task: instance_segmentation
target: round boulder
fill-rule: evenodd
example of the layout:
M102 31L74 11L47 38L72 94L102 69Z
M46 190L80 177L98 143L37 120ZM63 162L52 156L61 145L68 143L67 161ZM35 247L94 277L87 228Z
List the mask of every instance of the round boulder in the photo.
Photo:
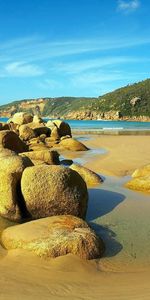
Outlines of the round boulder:
M25 112L17 112L19 113L15 113L11 119L12 122L19 125L25 124L29 123L33 121L33 117L32 115Z
M49 216L55 215L59 215L70 214L83 218L85 217L87 208L88 194L86 184L80 175L76 172L68 168L62 166L46 165L39 165L31 167L24 170L21 181L21 188L24 199L28 210L33 219L36 219Z
M92 186L97 185L101 183L102 183L103 180L102 179L99 175L85 167L82 166L78 164L73 163L70 167L73 171L74 170L80 174L80 175L85 181L87 185L88 186Z
M142 177L146 176L150 176L150 163L149 165L145 165L145 166L135 170L133 174L132 175L133 178Z
M60 163L59 160L59 155L57 151L51 150L53 151L47 150L42 150L38 151L32 151L19 154L24 157L28 157L32 160L38 160L38 161L40 160L46 163L46 164L53 165L58 165Z
M19 137L25 141L27 141L31 139L36 137L36 135L33 129L29 127L25 124L23 126L22 124L19 128Z
M68 150L77 151L85 151L89 150L85 145L75 139L71 138L67 138L62 140L61 141L59 144L59 145Z
M65 122L61 120L54 120L53 122L57 127L58 128L60 137L68 135L71 136L71 129L68 123Z
M32 163L29 159L25 159L17 155L13 155L9 156L1 157L0 162L0 215L7 218L11 220L19 220L23 217L25 216L25 208L20 191L20 182L22 173L25 168L32 165Z
M139 191L141 191L145 192L150 193L150 176L148 175L149 176L138 177L134 178L128 182L127 181L126 186L127 188Z
M2 130L4 131L0 131L0 147L5 148L7 148L18 153L27 151L28 149L27 145L21 140L15 132L7 130Z
M76 217L69 215L65 215L61 216L54 216L34 221L29 222L24 224L18 225L5 229L2 234L1 241L3 245L6 249L24 249L32 252L41 257L48 258L62 256L70 253L78 256L84 259L95 259L101 257L104 251L104 243L84 221Z

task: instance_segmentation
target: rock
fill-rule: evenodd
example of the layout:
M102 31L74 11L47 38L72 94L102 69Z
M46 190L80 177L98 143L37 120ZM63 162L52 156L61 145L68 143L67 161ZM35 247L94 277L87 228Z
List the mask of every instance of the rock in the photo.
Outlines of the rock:
M39 137L40 141L45 142L46 137L47 138L46 134L41 134Z
M50 128L51 131L57 126L50 120L46 123L46 127Z
M52 129L51 134L51 139L55 140L59 140L60 138L59 132L57 127L56 126Z
M41 151L32 151L19 154L23 157L25 156L26 157L30 158L32 160L39 160L43 161L47 164L52 165L56 165L60 164L59 157L59 155L57 151L43 150L39 150Z
M133 178L146 176L150 176L150 164L148 165L147 165L134 171L134 173L132 175Z
M29 123L33 121L33 117L32 115L25 112L17 112L19 113L15 113L11 119L12 122L16 124L21 125Z
M130 104L134 107L135 106L139 103L140 103L141 99L140 97L135 97L130 100Z
M3 124L1 122L0 124L0 130L4 129L3 128Z
M7 148L14 151L18 153L27 151L28 150L28 146L21 140L15 132L7 130L2 130L4 131L0 131L0 147L5 148Z
M40 124L38 123L43 123L43 122L42 118L37 115L34 115L33 119L33 123L37 123Z
M39 135L45 134L46 136L50 136L51 132L50 128L49 128L45 126L41 126L34 128L34 134L35 132L36 136L41 136Z
M59 139L62 140L67 139L71 137L68 135L64 136L63 136Z
M34 151L42 151L49 150L50 147L45 144L41 142L37 143L38 144L34 143L29 145L29 150Z
M4 157L14 156L18 154L17 153L6 148L0 148L0 159Z
M82 166L78 164L73 163L70 167L73 171L74 170L79 173L82 178L83 178L87 185L88 186L92 186L97 185L101 183L102 183L103 180L102 179L99 175L85 167Z
M99 258L103 255L105 247L103 242L94 232L87 224L86 222L76 217L69 215L64 215L62 216L54 216L30 222L23 224L10 227L4 230L2 233L1 241L3 246L7 249L24 249L32 252L41 257L46 258L52 258L65 255L70 253L78 256L83 259L94 259Z
M23 170L27 167L32 165L31 161L23 158L17 155L13 155L9 156L1 157L0 162L0 215L11 220L19 220L23 217L25 216L25 207L20 191L20 181Z
M32 128L28 127L28 125L24 124L25 125L21 125L19 128L19 134L20 138L24 140L25 141L32 139L36 137L36 134Z
M68 135L71 136L71 129L68 123L65 122L60 120L54 120L53 122L57 127L59 131L59 136L62 137L60 136L64 136Z
M25 169L22 175L21 184L21 188L24 199L28 210L34 220L35 219L54 215L69 214L78 216L84 218L86 214L88 197L87 188L85 183L81 176L76 172L68 168L61 166L53 166L55 165L48 166L44 165L36 166Z
M66 149L74 151L85 151L89 150L85 145L78 141L72 138L68 138L66 139L60 140L62 141L58 144L61 146Z
M142 191L150 193L150 175L149 175L147 176L146 176L134 178L128 182L127 181L126 186L127 188L139 191Z

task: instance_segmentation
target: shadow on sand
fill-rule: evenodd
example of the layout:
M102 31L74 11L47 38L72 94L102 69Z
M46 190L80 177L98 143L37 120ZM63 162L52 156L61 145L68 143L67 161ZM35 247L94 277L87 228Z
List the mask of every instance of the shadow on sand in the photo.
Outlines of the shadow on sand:
M89 189L89 200L87 216L87 221L90 225L95 231L104 241L106 248L105 254L104 255L105 257L109 257L114 256L121 251L123 247L122 246L115 238L116 238L116 233L112 231L109 227L110 226L105 226L98 224L100 220L96 221L96 219L101 217L109 213L117 207L120 203L124 201L125 197L123 194L102 189Z

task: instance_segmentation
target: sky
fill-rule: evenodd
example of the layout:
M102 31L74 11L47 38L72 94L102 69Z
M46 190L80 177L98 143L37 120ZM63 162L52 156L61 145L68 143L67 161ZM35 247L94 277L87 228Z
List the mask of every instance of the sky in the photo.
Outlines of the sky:
M123 86L149 78L150 66L150 0L0 0L0 104L8 103L14 100L45 97L74 96L87 96L95 97L99 96Z

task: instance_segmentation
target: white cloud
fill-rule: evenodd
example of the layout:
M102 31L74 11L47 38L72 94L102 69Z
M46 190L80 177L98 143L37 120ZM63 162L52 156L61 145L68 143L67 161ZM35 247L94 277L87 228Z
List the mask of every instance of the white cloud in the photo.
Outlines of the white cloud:
M15 61L17 62L12 62L8 64L5 65L2 72L3 77L11 76L12 77L30 77L42 75L44 73L42 69L35 65L26 63L25 62Z
M113 57L106 57L108 56L100 58L85 60L80 60L68 63L66 63L54 64L54 65L51 69L52 71L59 72L64 72L70 74L77 74L83 72L84 72L87 70L94 70L99 69L99 70L103 67L110 67L122 64L139 62L139 58L133 57L127 57L121 56Z
M150 38L148 37L141 36L133 38L134 37L108 37L98 36L97 38L93 38L85 39L86 38L75 40L68 40L57 42L45 40L38 38L28 38L9 41L6 43L1 42L0 47L0 61L4 58L6 62L10 63L13 61L24 61L29 63L33 63L35 61L42 61L50 59L56 57L65 57L78 54L87 53L100 52L106 50L110 50L130 48L135 46L139 46L147 44L150 44ZM5 52L5 58L3 56Z
M52 90L57 89L62 87L62 84L60 82L53 79L45 79L45 80L38 82L38 87L42 88L43 89L48 89Z
M118 0L118 10L122 11L127 13L135 11L140 7L140 1L138 0L129 0L131 1L127 0L129 1L123 0Z

